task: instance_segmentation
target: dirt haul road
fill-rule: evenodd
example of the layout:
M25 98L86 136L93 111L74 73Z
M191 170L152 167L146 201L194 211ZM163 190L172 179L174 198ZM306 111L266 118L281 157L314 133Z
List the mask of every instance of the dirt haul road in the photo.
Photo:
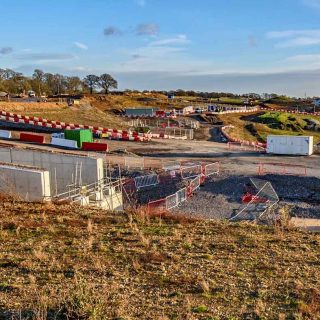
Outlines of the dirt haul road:
M303 156L282 156L261 154L257 152L235 151L227 150L227 144L208 141L182 140L157 140L146 143L118 141L104 140L99 140L108 144L111 152L118 150L125 150L136 154L140 156L151 157L169 160L186 160L191 162L204 161L220 161L222 170L225 172L249 175L256 174L257 170L258 164L262 162L305 166L307 170L307 176L320 177L320 155L314 155L309 157ZM87 154L102 156L103 154L99 154L92 152L86 152L79 150L71 150L55 148L49 145L39 145L27 144L16 141L0 140L0 142L9 146L22 148L27 147L39 150L88 155Z
M220 161L224 171L231 172L236 172L239 174L256 174L258 164L262 162L306 166L308 176L320 177L320 155L314 155L309 157L305 156L287 156L269 155L261 153L248 151L231 151L227 149L227 144L208 141L182 140L158 140L147 143L137 143L110 141L108 143L112 151L120 147L141 156L152 157L173 160L187 160L196 162L201 160L212 161Z

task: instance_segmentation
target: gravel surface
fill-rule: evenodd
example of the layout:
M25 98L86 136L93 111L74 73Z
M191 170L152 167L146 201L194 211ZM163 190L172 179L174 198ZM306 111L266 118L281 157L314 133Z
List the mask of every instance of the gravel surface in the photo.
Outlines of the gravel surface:
M231 217L233 213L237 212L241 205L241 198L245 191L245 185L250 182L249 177L240 175L227 175L223 174L213 178L205 184L205 186L200 188L193 198L182 204L173 211L211 219L227 219ZM262 176L254 177L271 182L280 199L279 206L288 206L292 216L311 218L320 218L320 179L311 177L286 176L269 175L261 177Z
M250 182L250 177L255 178L262 179L271 183L280 199L278 207L285 206L289 206L291 215L296 217L315 218L320 218L320 179L313 177L277 175L253 176L239 175L225 171L218 176L211 177L195 194L193 198L181 204L172 211L208 219L228 219L236 213L242 205L241 198L246 190L244 186ZM182 180L178 175L174 180L168 174L161 175L161 181L159 185L152 187L141 189L135 196L135 201L140 204L146 204L150 201L158 200L173 194L178 190L186 186L186 181ZM121 172L125 176L133 178L142 175L151 173L152 172L131 171Z

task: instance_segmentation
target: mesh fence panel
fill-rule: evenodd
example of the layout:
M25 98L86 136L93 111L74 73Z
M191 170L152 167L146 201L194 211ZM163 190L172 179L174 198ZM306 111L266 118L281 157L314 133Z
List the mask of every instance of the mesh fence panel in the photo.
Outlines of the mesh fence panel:
M123 187L127 193L131 194L136 192L136 187L134 179L128 179L123 182Z
M154 186L158 184L159 184L158 174L151 174L149 175L142 176L136 177L134 179L136 188L139 189L147 187Z
M143 169L144 167L144 158L136 157L125 157L125 167L129 169L132 168L136 168Z
M237 214L229 220L247 220L251 221L259 219L271 208L279 201L278 195L275 191L270 182L265 181L258 179L250 179L252 183L258 190L257 194L255 195L249 203L240 208Z
M177 191L176 195L177 193L177 200L179 204L187 200L187 192L186 188L184 188L182 189L178 191Z
M276 202L274 201L279 201L278 195L277 194L270 182L267 182L263 180L254 178L250 178L251 182L259 192L260 193L260 197L268 200L269 201Z
M177 195L176 193L172 195L166 197L166 209L169 210L174 208L178 206L179 204Z
M201 177L199 176L197 176L197 177L193 179L190 183L191 187L191 190L194 191L198 189L199 188L200 188L201 181Z
M188 179L196 177L200 175L201 175L202 171L202 166L200 165L195 165L193 166L185 167L181 167L181 169L180 170L182 179Z
M181 166L181 165L179 161L165 161L167 162L163 163L163 170L168 171L179 170Z
M159 200L153 201L148 203L148 213L150 214L155 213L162 213L166 211L166 199L161 199Z
M215 163L205 165L205 175L206 177L217 174L220 172L220 164L219 162L215 162Z

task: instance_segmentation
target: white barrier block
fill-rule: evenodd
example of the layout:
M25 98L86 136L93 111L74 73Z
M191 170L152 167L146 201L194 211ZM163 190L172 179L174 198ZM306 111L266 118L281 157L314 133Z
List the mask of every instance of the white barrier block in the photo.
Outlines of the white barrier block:
M77 148L77 141L73 140L66 139L54 137L52 137L51 144L54 145L65 147L72 148Z
M12 136L11 131L1 130L0 131L0 138L6 138L10 139Z

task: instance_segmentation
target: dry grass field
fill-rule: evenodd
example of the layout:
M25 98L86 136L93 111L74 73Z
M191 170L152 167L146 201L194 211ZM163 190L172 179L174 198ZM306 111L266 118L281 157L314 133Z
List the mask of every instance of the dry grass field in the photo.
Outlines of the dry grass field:
M2 196L0 206L0 319L171 319L309 319L320 319L320 235L303 233L290 228L282 227L275 228L223 222L187 220L180 217L148 217L140 213L112 214L105 211L61 205L28 204Z

